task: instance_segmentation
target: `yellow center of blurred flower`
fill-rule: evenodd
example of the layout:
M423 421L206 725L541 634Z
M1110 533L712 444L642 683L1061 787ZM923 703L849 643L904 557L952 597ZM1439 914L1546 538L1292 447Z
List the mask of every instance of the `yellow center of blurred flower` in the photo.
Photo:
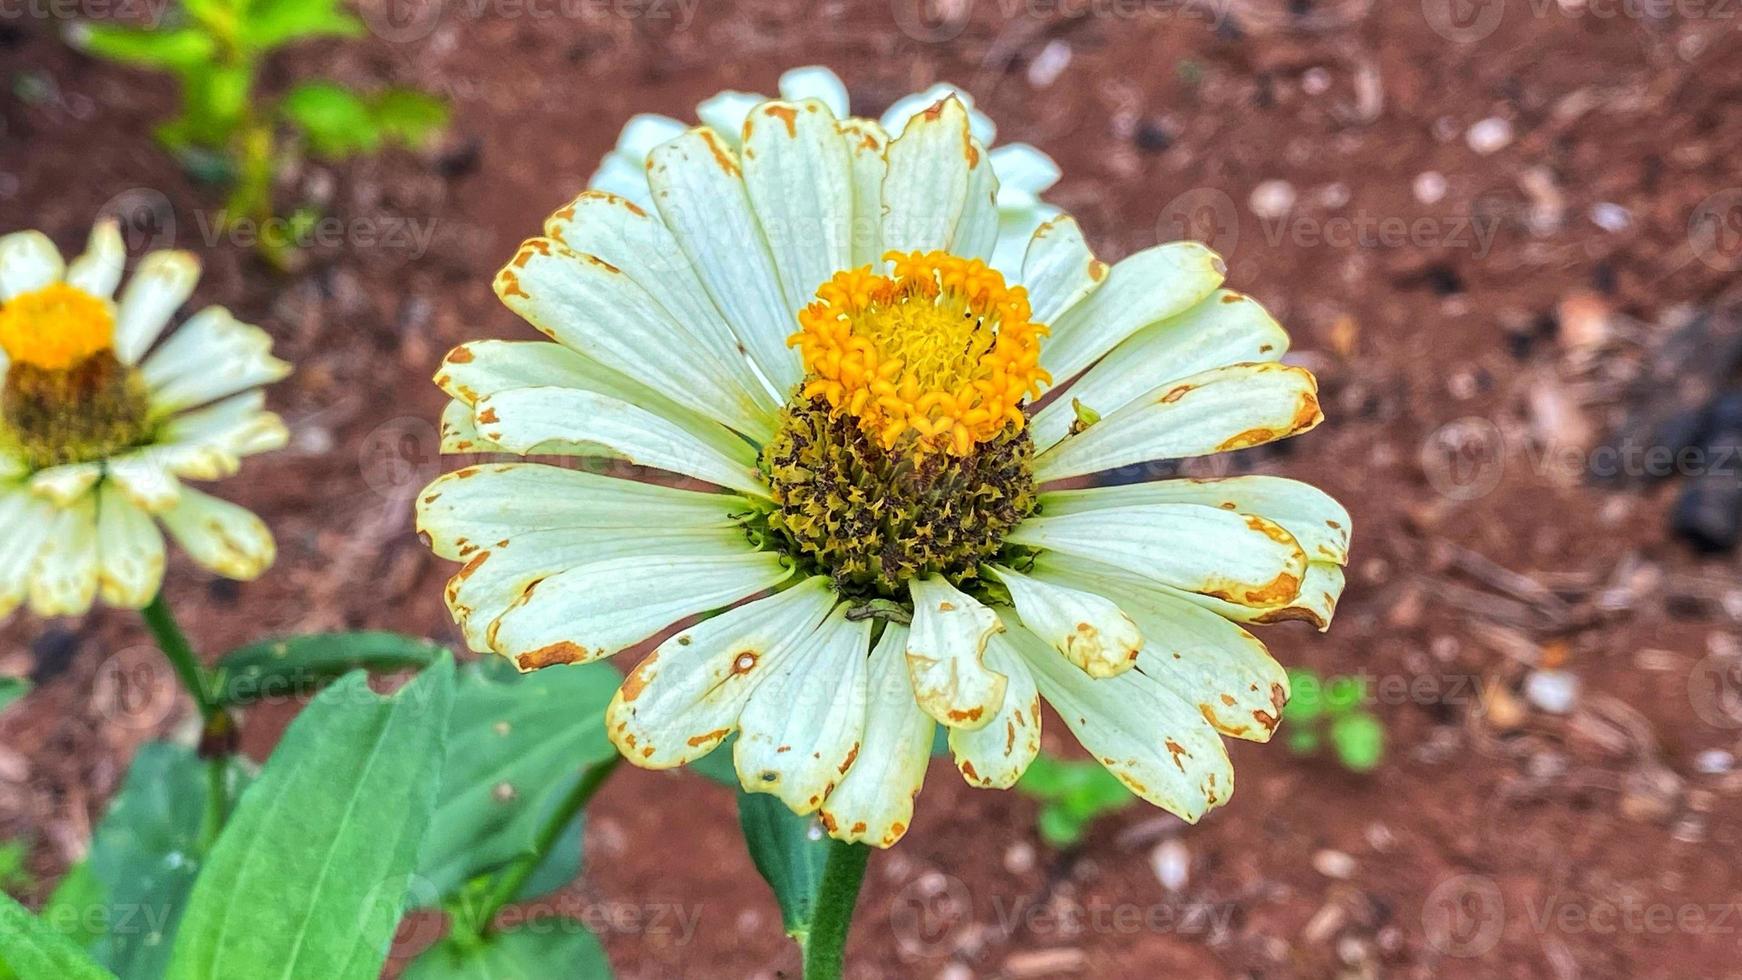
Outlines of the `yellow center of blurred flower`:
M63 283L55 283L40 289L15 296L0 307L0 346L13 362L53 371L64 371L111 347L114 333L114 317L110 303L76 287Z
M962 457L1007 431L1020 432L1027 421L1020 405L1053 380L1039 365L1040 343L1048 328L1032 321L1025 289L1006 285L1002 276L982 261L936 252L886 253L893 274L875 275L869 266L837 273L817 290L817 300L798 313L801 329L787 340L801 352L807 376L802 397L824 399L832 408L856 416L865 432L888 450L912 432L918 454L944 449Z

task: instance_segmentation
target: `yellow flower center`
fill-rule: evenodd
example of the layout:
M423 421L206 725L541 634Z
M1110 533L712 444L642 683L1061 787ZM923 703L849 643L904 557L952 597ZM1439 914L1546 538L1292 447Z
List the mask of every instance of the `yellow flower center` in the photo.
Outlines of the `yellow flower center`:
M37 290L17 295L0 307L0 346L13 362L53 371L64 371L111 347L114 333L114 317L110 303L76 287L63 283L55 283Z
M886 253L893 274L875 275L869 266L839 272L817 289L817 300L798 313L801 329L787 340L800 351L807 376L803 398L824 398L833 409L856 416L865 432L889 450L911 432L919 454L944 448L960 456L1008 431L1021 432L1026 420L1020 405L1053 380L1039 365L1040 343L1048 328L1030 321L1031 309L1023 286L1008 286L1001 275L982 261L937 252Z

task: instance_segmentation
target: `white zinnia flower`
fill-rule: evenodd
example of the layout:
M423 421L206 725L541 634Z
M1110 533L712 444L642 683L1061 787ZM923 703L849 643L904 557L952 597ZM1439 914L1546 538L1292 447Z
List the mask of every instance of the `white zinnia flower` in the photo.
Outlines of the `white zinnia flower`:
M704 126L652 147L646 162L652 210L595 189L562 208L496 277L498 296L556 343L480 341L453 350L435 380L454 398L443 418L444 451L611 457L717 486L712 493L525 461L469 467L438 479L419 497L418 524L439 556L464 563L446 596L470 646L510 657L521 669L606 658L712 612L666 639L630 673L607 713L609 736L636 765L667 769L702 757L736 730L735 763L743 785L820 816L835 837L887 846L904 834L940 722L964 777L975 786L1010 787L1037 753L1042 697L1093 755L1143 798L1191 820L1230 797L1233 776L1219 734L1267 740L1288 694L1286 674L1242 625L1303 618L1325 628L1342 587L1350 519L1326 494L1272 476L1061 490L1112 467L1242 449L1305 431L1321 421L1312 375L1280 363L1288 338L1255 301L1222 288L1223 262L1196 242L1151 247L1110 267L1093 257L1075 220L1060 216L1032 236L1015 286L983 262L999 233L998 185L963 102L951 96L912 116L896 139L874 120L841 119L825 99L765 102L748 110L736 145ZM1036 411L1029 401L1054 378L1064 390Z
M1059 167L1050 157L1030 144L1010 144L994 147L996 126L992 119L974 108L973 96L951 84L940 83L897 100L878 120L885 133L900 133L913 115L954 94L968 111L972 135L990 151L991 164L998 180L999 238L987 261L1009 278L1018 274L1029 239L1041 224L1060 214L1060 209L1044 203L1040 197L1061 177ZM670 116L646 113L634 116L623 128L615 145L587 186L622 196L646 208L654 207L644 164L648 153L658 145L680 135L689 127ZM807 66L786 71L777 82L780 99L796 102L811 98L822 102L838 119L849 117L849 96L844 82L826 66ZM706 99L696 106L697 118L737 150L743 123L754 105L767 101L767 96L728 89Z
M261 386L288 375L290 366L270 356L270 337L215 306L199 312L153 350L153 346L198 279L199 261L187 252L161 251L144 256L118 302L112 299L123 272L126 251L115 223L106 220L93 227L87 251L68 266L47 236L32 230L0 236L0 600L0 619L26 601L37 615L82 614L99 595L109 605L139 609L159 591L166 557L160 522L196 562L226 577L250 580L274 560L273 539L261 520L246 510L183 485L182 480L213 480L236 473L242 457L281 447L287 435L278 417L265 411Z

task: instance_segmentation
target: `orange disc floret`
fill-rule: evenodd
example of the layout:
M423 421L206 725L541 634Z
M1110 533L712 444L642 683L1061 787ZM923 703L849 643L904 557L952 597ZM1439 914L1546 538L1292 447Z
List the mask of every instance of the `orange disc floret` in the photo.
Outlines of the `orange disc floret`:
M817 299L797 313L800 329L787 342L799 349L806 371L804 398L824 397L835 410L851 413L887 450L911 434L920 453L944 448L961 456L1008 429L1020 431L1026 420L1020 405L1052 381L1039 364L1040 343L1048 328L1032 321L1025 288L1006 284L1001 274L978 259L963 258L939 251L885 254L891 273L875 274L869 266L838 272L816 290Z
M0 306L0 346L13 361L55 371L70 369L92 355L109 349L113 342L114 316L109 302L63 282L53 284L15 296Z

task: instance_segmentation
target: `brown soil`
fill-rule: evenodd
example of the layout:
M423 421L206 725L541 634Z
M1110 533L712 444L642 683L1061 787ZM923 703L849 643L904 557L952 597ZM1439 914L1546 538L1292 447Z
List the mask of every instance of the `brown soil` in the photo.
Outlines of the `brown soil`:
M168 84L71 54L45 19L0 20L0 228L41 227L69 249L116 194L162 204L209 269L197 296L264 325L299 371L271 393L296 439L222 488L274 524L282 556L267 578L238 588L173 562L169 590L203 649L218 650L266 633L367 625L457 639L439 598L448 570L412 536L408 499L442 464L433 451L441 397L427 379L448 346L470 338L531 334L489 294L489 273L583 182L633 111L678 113L723 86L769 91L782 68L821 61L843 73L862 112L941 77L967 84L1002 129L1055 155L1067 174L1052 199L1075 212L1108 258L1196 229L1228 254L1233 284L1258 296L1294 333L1297 359L1320 372L1329 422L1311 436L1243 463L1313 481L1345 501L1356 519L1355 560L1336 626L1327 636L1288 626L1265 633L1283 663L1370 676L1391 744L1383 766L1364 777L1274 746L1233 745L1241 791L1196 828L1139 807L1108 818L1070 854L1039 845L1029 799L970 790L937 763L907 839L873 861L851 950L854 976L1510 977L1674 978L1738 976L1738 775L1696 758L1738 748L1735 561L1695 558L1665 531L1675 487L1603 491L1531 449L1586 443L1612 419L1622 379L1673 307L1711 302L1728 282L1725 260L1688 235L1702 201L1742 183L1742 10L1708 2L1653 20L1619 4L1508 3L1496 32L1462 44L1440 36L1426 18L1448 2L1219 2L1219 28L1171 4L968 3L960 36L930 44L909 3L760 0L702 5L557 5L451 4L425 36L312 47L274 69L275 83L317 69L360 83L414 83L451 96L457 122L440 152L300 169L282 187L368 229L434 230L427 248L363 240L315 248L305 273L277 278L233 242L205 240L218 194L185 178L149 137L173 103ZM730 793L696 777L625 771L595 804L586 874L569 895L568 912L618 912L603 937L623 977L793 975L798 961L739 842ZM0 722L0 837L31 835L34 869L51 880L75 857L136 746L186 720L133 617L109 612L62 624L16 618L0 630L0 672L43 674L42 688ZM1466 418L1459 431L1507 435L1488 493L1446 493L1443 425ZM1518 693L1528 672L1546 662L1582 683L1569 715L1547 714ZM1293 222L1278 232L1249 206L1259 185L1280 179L1294 188ZM1160 885L1151 857L1165 841L1184 845L1190 878L1176 893ZM1511 140L1483 155L1465 133L1490 117L1510 122ZM249 750L265 754L291 707L250 719ZM1578 308L1606 311L1612 340L1591 344ZM1030 81L1066 48L1072 59L1048 85ZM1402 219L1421 233L1393 238L1382 222Z

